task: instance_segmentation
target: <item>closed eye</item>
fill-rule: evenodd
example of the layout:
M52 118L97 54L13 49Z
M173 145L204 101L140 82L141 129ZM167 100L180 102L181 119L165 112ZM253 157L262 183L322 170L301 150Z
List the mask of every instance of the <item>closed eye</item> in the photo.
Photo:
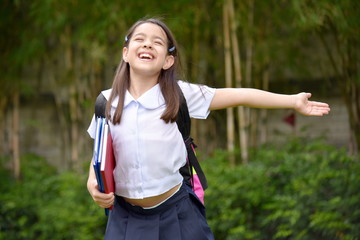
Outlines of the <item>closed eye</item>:
M164 44L160 41L155 41L154 43L158 45L162 45Z

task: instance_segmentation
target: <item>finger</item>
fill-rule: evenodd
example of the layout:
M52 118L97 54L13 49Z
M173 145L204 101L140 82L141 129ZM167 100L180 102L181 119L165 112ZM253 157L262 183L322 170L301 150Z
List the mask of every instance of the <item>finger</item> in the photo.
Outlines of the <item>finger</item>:
M103 208L108 208L112 206L113 204L113 202L99 202L98 205Z
M308 102L315 106L328 107L330 106L326 103L313 101Z
M102 205L98 205L102 208L109 208L114 205L112 204L104 204Z
M113 197L114 195L114 193L110 192L112 193L102 193L103 197L108 199Z
M113 205L114 203L114 199L115 201L114 195L112 198L107 201L106 202L106 206L107 208Z
M322 116L328 114L330 110L329 108L320 108L314 107L310 113L310 115L315 116Z
M105 194L106 193L96 192L98 193L94 194L93 198L96 203L101 206L108 205L113 203L115 198L113 193Z
M102 199L102 200L98 202L98 205L103 208L107 208L111 207L114 203L115 198L113 194L110 199Z
M319 105L312 107L315 109L320 111L324 111L329 112L330 111L330 107L326 104L324 105Z
M106 194L99 191L96 191L94 194L94 198L98 200L107 201L105 200L113 199L114 195L113 193Z

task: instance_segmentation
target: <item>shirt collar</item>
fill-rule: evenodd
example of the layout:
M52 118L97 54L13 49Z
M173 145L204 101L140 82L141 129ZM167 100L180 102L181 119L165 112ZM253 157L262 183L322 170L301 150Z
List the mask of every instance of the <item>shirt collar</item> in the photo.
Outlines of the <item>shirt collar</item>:
M161 92L161 90L159 84L156 84L156 85L147 91L143 94L136 100L132 96L129 91L126 91L124 102L124 108L125 108L132 102L136 102L142 105L144 108L149 109L155 109L165 104L165 100ZM118 97L116 97L113 102L112 106L116 107L118 102Z

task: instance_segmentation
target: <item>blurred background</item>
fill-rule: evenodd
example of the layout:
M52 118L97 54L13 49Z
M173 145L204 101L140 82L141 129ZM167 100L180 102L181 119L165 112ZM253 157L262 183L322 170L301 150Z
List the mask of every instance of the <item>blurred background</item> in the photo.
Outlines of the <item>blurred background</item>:
M1 47L0 76L0 239L102 239L106 224L104 213L92 200L86 189L87 172L92 155L92 141L86 131L93 115L95 99L101 90L111 88L114 73L121 59L122 45L128 28L136 21L145 17L157 17L163 19L173 32L180 46L182 68L179 77L193 83L205 84L214 87L252 87L280 93L312 92L312 100L327 102L331 108L330 115L322 117L304 117L291 110L261 110L241 107L212 112L207 120L192 121L192 131L210 186L206 193L206 204L209 222L217 239L360 239L360 187L359 183L360 115L360 2L356 0L271 0L267 1L199 0L157 1L59 0L2 0L0 9Z

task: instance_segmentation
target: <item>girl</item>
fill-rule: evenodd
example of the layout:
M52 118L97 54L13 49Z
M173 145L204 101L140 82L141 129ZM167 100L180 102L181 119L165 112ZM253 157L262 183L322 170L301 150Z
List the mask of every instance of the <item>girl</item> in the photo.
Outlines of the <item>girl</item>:
M254 89L216 89L206 86L200 86L176 80L176 66L179 62L176 42L171 32L163 22L156 19L139 20L130 28L125 40L122 59L115 76L112 88L102 92L108 100L106 112L113 140L114 152L117 164L114 170L115 193L106 194L99 192L93 168L91 165L87 187L94 201L102 208L114 207L109 216L105 235L105 239L120 239L135 240L140 239L155 240L159 239L200 240L214 239L206 221L204 207L194 195L191 189L185 184L179 170L186 162L186 151L184 143L175 121L180 104L181 94L185 97L191 117L205 119L210 111L239 105L262 108L292 108L305 115L320 116L330 111L328 104L310 101L311 93L301 93L294 95L282 95ZM88 130L91 137L95 137L95 117L93 119Z

